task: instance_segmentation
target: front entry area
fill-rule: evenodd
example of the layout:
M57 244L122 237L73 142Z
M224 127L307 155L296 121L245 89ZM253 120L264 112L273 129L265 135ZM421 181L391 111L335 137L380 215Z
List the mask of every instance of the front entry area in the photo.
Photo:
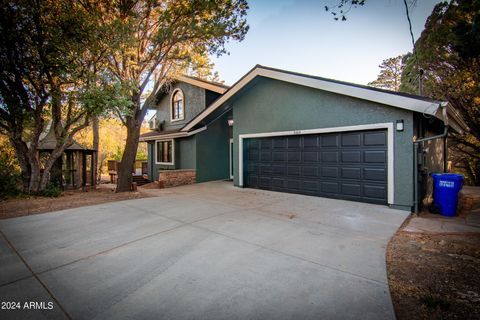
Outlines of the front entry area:
M246 148L245 167L245 175L246 187L260 189L341 199L380 204L387 204L387 129L371 130L317 134L265 137L245 139Z

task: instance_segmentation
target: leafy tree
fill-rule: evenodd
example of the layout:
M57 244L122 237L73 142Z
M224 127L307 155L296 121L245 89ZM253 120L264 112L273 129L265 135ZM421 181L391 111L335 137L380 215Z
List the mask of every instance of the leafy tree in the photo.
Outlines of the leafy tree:
M71 143L76 132L88 126L90 117L101 112L105 104L99 103L93 104L89 90L95 88L101 77L96 69L102 57L103 48L98 45L105 42L99 40L105 32L98 24L97 14L88 11L75 0L16 0L2 2L0 9L0 130L9 137L10 142L14 149L22 172L24 192L40 193L47 185L53 165ZM55 134L56 145L41 167L38 154L39 141L48 121L52 122L49 129Z
M98 179L103 174L107 172L107 160L112 159L120 161L122 157L126 139L127 133L126 127L122 125L121 121L114 117L104 117L99 119L98 131L98 143L99 147L98 152ZM95 129L93 125L82 130L76 134L75 139L77 142L89 148L94 147L93 141L94 143ZM140 143L137 152L136 158L139 159L146 158L147 150L147 143ZM145 125L141 127L141 133L149 132L148 128Z
M480 25L480 0L457 0L437 4L434 8L426 23L425 28L420 37L416 42L414 54L407 61L400 91L416 92L416 84L415 79L421 69L424 70L423 79L423 91L425 95L449 101L461 115L471 130L465 135L451 133L451 147L453 159L463 169L471 184L480 185Z
M183 72L185 74L205 80L221 83L223 83L217 71L214 71L214 63L210 61L209 57L206 55L197 55L199 54L193 56L191 60L188 64Z
M375 80L367 84L370 86L395 91L399 91L401 82L401 78L404 66L403 61L403 56L401 55L396 57L383 60L379 66L381 70L379 75L376 80Z
M128 90L131 106L117 110L117 114L127 129L127 137L118 178L117 192L130 190L132 178L131 172L133 168L140 135L140 129L148 108L154 105L156 91L171 79L177 70L182 70L195 54L202 55L213 53L220 55L226 52L225 43L230 39L242 41L248 29L245 18L248 7L246 0L220 0L136 1L121 1L112 7L106 7L102 15L116 27L118 32L114 32L116 42L108 52L108 68L119 83Z
M17 160L16 162L15 151L10 145L9 140L6 136L0 135L0 200L8 197L16 195L19 191L20 181L21 183L20 174L20 169Z
M351 9L360 6L364 6L366 0L340 0L334 5L325 5L324 8L326 12L330 12L332 15L334 20L339 21L337 20L345 21L347 20L346 16Z

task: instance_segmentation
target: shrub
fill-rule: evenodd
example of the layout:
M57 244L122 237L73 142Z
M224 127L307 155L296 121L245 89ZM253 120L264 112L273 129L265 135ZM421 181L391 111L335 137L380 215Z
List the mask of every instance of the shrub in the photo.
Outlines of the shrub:
M431 309L435 309L439 307L442 310L448 310L450 307L450 303L447 301L440 298L434 296L430 294L426 294L421 297L420 300L427 308Z
M42 192L41 195L45 197L59 197L61 194L61 189L58 185L57 183L49 183L46 187Z
M18 171L13 164L7 153L0 152L0 199L4 199L10 197L17 196L20 192L21 177Z

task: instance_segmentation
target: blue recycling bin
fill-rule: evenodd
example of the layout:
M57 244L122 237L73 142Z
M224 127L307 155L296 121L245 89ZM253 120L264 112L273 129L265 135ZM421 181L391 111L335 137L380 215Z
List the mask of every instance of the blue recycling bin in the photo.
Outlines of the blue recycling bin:
M463 184L464 176L460 174L446 173L433 173L431 175L433 179L434 190L433 192L434 200L434 204L439 210L441 215L448 216L455 216L458 202L458 193L461 189Z

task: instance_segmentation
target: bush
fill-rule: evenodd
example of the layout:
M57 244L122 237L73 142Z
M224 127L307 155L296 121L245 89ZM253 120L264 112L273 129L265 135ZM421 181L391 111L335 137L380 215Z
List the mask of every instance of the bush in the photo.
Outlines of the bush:
M41 193L42 196L47 197L59 197L61 194L61 189L58 185L57 183L49 183L46 187Z
M1 153L0 158L0 199L4 199L10 197L17 196L20 192L19 187L21 183L21 177L19 172L13 168L7 155Z

